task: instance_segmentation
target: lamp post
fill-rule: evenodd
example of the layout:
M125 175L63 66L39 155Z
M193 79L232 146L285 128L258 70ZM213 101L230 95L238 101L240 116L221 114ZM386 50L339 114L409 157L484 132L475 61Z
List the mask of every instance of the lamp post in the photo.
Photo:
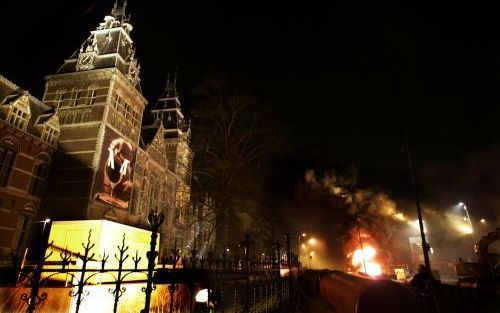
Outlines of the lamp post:
M301 246L301 239L302 237L306 237L308 235L304 232L300 232L302 233L299 233L298 240L298 253L299 263L300 263L302 255Z
M308 238L308 239L305 243L301 241L301 237L305 237L308 235L305 233L301 233L299 236L299 262L301 257L305 256L307 257L309 269L311 268L311 264L312 254L314 254L314 252L312 248L316 243L317 242L316 238L312 237Z
M463 208L463 209L465 212L467 219L468 220L471 231L472 237L474 241L474 245L476 242L476 240L473 225L470 218L469 212L466 205L462 202L460 202L459 205L459 207Z
M150 250L146 254L148 261L147 283L144 289L145 295L145 306L141 313L150 312L150 306L151 294L153 290L153 273L155 265L155 260L158 255L156 248L157 239L158 235L158 231L165 218L164 212L156 209L150 209L148 216L148 222L151 227L151 233ZM171 291L171 295L170 312L174 311L173 310L173 293L175 290L175 285L169 285L169 291ZM174 259L173 269L175 269L175 264L176 260Z

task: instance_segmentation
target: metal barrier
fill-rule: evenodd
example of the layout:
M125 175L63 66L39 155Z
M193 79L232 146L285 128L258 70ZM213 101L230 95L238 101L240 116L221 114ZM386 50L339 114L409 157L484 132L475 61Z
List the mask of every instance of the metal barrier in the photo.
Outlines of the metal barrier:
M117 266L112 268L106 266L110 254L96 255L90 231L86 242L82 243L83 252L78 254L79 266L68 266L71 262L71 255L63 248L59 254L60 258L57 267L53 265L44 267L53 251L42 253L36 265L18 269L19 278L16 286L21 292L20 298L25 304L26 312L33 312L50 296L50 286L56 286L60 289L67 288L67 293L77 301L73 312L79 312L82 302L91 292L93 286L103 284L109 293L103 296L112 298L114 302L112 312L117 312L122 297L131 285L141 286L144 293L144 306L141 312L150 312L153 308L151 304L151 295L156 290L158 285L168 285L168 298L163 307L157 306L153 309L165 312L240 312L249 313L272 312L282 307L289 301L293 293L293 283L298 265L296 259L291 255L289 237L285 234L284 238L276 242L268 256L250 254L250 237L246 236L240 244L241 249L230 254L225 248L220 255L213 251L201 254L193 248L190 254L181 256L175 244L171 250L171 254L162 256L159 262L156 261L158 254L156 248L158 228L163 221L162 213L152 212L148 217L152 231L150 249L146 254L148 262L147 269L138 266L142 257L136 253L131 255L132 267L127 269L124 265L129 255L125 235L121 245L116 247L115 257ZM205 304L195 301L196 292L207 290ZM107 276L106 281L95 282L98 276ZM69 277L65 282L54 278L62 276ZM91 263L99 264L98 268L86 266ZM47 250L50 245L43 247L43 251Z

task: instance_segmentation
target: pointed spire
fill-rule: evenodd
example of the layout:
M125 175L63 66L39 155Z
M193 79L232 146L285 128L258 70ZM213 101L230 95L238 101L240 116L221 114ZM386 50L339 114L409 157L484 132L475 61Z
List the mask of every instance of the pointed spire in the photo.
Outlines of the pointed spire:
M178 95L176 87L177 85L178 68L176 66L176 70L175 72L173 81L170 80L170 73L168 73L167 80L166 88L164 93L168 98L173 97L177 97Z
M167 75L166 85L165 88L165 92L164 92L168 97L168 92L170 84L170 71Z
M123 23L124 22L128 22L130 15L128 18L125 12L127 4L127 0L124 0L122 5L120 8L118 5L118 0L115 0L114 5L112 9L111 14L115 19Z

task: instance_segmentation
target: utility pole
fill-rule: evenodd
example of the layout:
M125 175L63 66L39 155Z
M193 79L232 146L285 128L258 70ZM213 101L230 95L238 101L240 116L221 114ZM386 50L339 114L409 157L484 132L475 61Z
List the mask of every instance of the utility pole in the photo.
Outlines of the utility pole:
M426 239L424 228L421 208L420 203L420 199L418 186L415 171L414 161L411 152L409 144L408 136L405 123L403 125L404 137L409 169L410 177L414 189L416 205L418 217L420 233L421 237L422 244L422 248L425 264L428 273L431 273L430 258L429 260L428 245Z

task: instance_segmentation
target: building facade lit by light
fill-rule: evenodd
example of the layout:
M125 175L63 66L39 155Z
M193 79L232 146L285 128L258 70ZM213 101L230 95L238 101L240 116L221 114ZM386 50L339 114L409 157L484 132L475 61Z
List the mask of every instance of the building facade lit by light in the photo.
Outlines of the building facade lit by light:
M165 89L159 98L149 105L141 90L140 66L132 36L133 28L125 8L115 4L111 12L89 35L69 58L65 60L55 74L47 75L42 102L0 75L0 190L2 214L0 221L1 236L12 240L4 240L0 249L0 266L13 266L12 255L23 255L32 223L49 217L53 220L106 220L139 228L147 228L147 214L150 209L166 210L166 221L160 229L161 238L160 251L168 248L175 237L181 247L187 246L197 225L193 221L195 214L190 210L192 151L190 147L191 131L190 124L182 113L175 74L168 77ZM151 118L144 118L146 107L150 108Z

